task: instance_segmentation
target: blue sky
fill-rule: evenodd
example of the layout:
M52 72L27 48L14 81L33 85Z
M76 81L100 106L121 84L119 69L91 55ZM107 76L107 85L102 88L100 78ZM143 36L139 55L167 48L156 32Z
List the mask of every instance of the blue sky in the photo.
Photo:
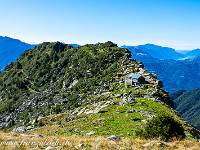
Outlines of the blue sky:
M121 45L135 45L149 43L170 47L181 50L200 48L200 0L0 0L0 35L19 39L25 42L34 44L48 41L52 42L57 41L68 43L75 43L82 44L104 42L109 40Z

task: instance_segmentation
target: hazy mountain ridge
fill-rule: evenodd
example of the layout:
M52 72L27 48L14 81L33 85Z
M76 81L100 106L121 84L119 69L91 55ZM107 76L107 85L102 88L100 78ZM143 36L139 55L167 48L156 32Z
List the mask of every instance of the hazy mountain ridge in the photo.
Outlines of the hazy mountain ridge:
M183 54L184 55L192 50L176 50L177 52Z
M134 47L136 47L146 52L153 57L159 59L176 59L174 60L178 59L186 57L186 56L182 54L175 51L175 49L167 47L164 47L152 44L143 44L145 45L131 46L122 46L122 47L130 49L134 49Z
M141 61L143 62L155 61L158 59L156 58L151 55L146 51L145 52L144 48L142 49L137 47L129 46L123 46L121 47L126 48L130 50L132 55L132 58L134 58L138 60L139 61L143 60Z
M6 65L10 63L12 61L16 61L17 57L18 59L19 57L25 50L33 48L35 45L28 44L20 41L21 40L11 38L9 37L4 37L0 36L0 63L1 61L0 66L0 70L2 71Z
M140 45L136 47L143 48L143 47L148 49L150 50L147 50L151 55L157 58L162 59L177 59L185 57L184 55L179 53L175 51L175 49L167 47L164 47L152 44L146 44L144 45Z
M186 53L185 55L188 57L196 57L200 56L200 49L196 49L192 50Z
M6 65L8 65L11 61L14 62L19 58L22 53L24 53L25 50L31 49L40 44L30 44L23 42L18 39L16 39L8 37L0 36L0 67L0 71L3 71ZM76 44L70 44L74 47L77 47L82 45Z

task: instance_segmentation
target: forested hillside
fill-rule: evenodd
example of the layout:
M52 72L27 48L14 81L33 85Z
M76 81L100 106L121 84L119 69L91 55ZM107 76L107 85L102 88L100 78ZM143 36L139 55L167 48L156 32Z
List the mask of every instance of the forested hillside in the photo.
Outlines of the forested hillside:
M175 92L171 94L170 95L171 99L175 102L175 108L181 115L186 121L199 129L200 129L200 90L199 88L194 90L189 91L181 90Z
M48 42L39 45L32 49L24 52L17 61L6 66L5 71L0 74L0 97L1 95L0 107L1 119L8 115L10 116L6 123L8 123L10 119L23 120L28 116L31 118L41 115L47 115L53 112L58 113L68 109L73 109L83 104L82 100L86 98L90 93L99 92L107 85L101 86L112 78L114 74L119 70L118 62L122 60L122 56L124 55L125 49L117 48L117 45L109 42L103 44L99 43L98 45L87 45L74 48L73 46L57 42L55 43L48 43ZM6 124L2 124L4 127Z

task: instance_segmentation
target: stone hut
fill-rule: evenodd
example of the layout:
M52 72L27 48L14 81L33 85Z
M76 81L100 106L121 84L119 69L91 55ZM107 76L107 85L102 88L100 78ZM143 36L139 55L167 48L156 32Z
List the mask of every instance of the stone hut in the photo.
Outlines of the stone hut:
M136 59L130 58L128 59L132 62L136 62Z
M156 85L161 88L163 87L163 82L159 80L156 80Z
M145 78L143 76L136 74L130 73L132 74L128 75L125 81L125 85L130 84L131 86L135 86L140 83L145 82Z

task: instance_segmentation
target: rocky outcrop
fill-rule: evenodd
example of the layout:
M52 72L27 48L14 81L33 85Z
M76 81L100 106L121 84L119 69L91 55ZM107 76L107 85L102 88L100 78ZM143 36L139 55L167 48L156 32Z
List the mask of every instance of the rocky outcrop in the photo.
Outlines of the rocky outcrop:
M111 141L113 141L120 140L120 136L116 135L113 135L107 138L107 139Z

